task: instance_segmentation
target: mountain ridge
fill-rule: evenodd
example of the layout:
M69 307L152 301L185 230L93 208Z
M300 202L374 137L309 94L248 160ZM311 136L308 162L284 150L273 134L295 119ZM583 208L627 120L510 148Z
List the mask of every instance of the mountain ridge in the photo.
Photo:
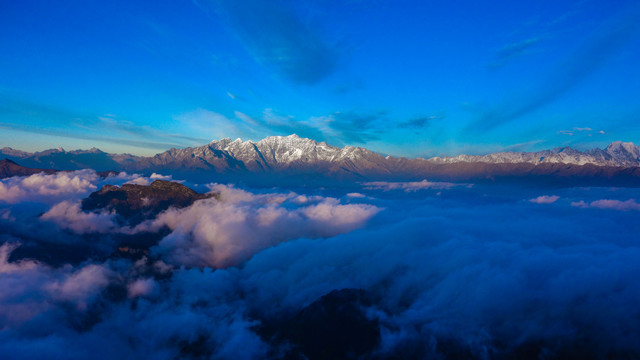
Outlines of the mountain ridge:
M431 161L445 163L458 162L478 162L501 163L559 163L580 165L591 164L601 166L612 166L627 167L640 166L640 146L636 146L631 142L616 141L611 143L604 149L595 148L587 151L581 151L568 147L559 147L549 150L545 150L533 152L498 152L485 155L468 155L462 154L457 156L445 157L434 157L427 160Z
M0 148L0 155L14 161L14 159L35 159L56 154L65 154L75 156L92 154L97 155L107 155L119 163L123 163L148 158L157 158L165 153L178 154L191 150L209 148L214 151L226 152L233 157L244 161L249 160L257 160L257 158L250 159L249 153L254 151L263 163L278 163L302 160L336 161L342 158L335 153L354 159L353 154L363 152L381 155L364 147L346 146L342 148L292 134L287 136L270 136L258 141L225 138L218 140L213 140L205 145L195 147L179 148L173 148L149 157L139 156L123 153L107 153L95 147L87 150L80 149L67 151L62 148L49 149L32 153L8 147ZM614 141L603 149L597 148L581 151L568 146L532 152L518 152L512 151L496 152L483 155L473 155L461 154L453 156L436 156L428 158L419 157L413 158L390 156L383 156L388 158L415 160L419 159L440 163L467 162L514 163L520 162L531 163L551 162L582 165L588 163L603 166L640 166L640 147L631 142ZM269 153L269 162L263 155ZM581 158L572 158L571 155L582 156ZM294 152L289 151L294 147Z
M338 147L293 135L286 136L271 136L255 142L226 138L212 141L205 145L178 149L173 148L149 157L136 156L128 154L108 154L98 149L66 151L60 148L47 150L32 154L9 148L0 149L0 157L4 156L25 166L66 170L92 168L98 171L112 170L147 173L156 172L165 172L188 178L203 178L214 176L222 182L246 178L246 174L267 175L275 179L285 179L295 177L311 180L318 178L328 178L336 180L397 179L415 179L427 177L435 179L457 180L492 179L496 177L553 176L558 178L595 177L614 178L621 174L635 179L640 163L640 146L619 141L613 142L605 148L581 151L568 147L532 152L500 152L483 155L461 155L449 157L409 158L385 156L361 147Z
M2 159L0 162L0 179L5 178L16 176L27 176L39 173L45 173L50 174L56 172L56 170L50 169L45 169L31 168L22 166L11 160L7 159Z

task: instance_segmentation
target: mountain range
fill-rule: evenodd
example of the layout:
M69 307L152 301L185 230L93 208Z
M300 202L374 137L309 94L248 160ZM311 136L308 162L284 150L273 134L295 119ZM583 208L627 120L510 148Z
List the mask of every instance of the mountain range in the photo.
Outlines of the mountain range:
M123 171L145 173L159 172L197 181L234 181L276 183L284 181L371 180L405 180L416 179L494 181L501 179L512 179L590 184L627 185L636 186L640 184L640 148L632 143L614 142L605 148L582 151L567 147L535 152L502 152L485 155L462 155L450 157L417 158L413 159L385 156L361 147L346 146L341 148L294 135L268 137L257 142L227 139L215 140L203 146L168 150L150 157L135 156L128 154L109 154L98 149L66 151L62 148L30 153L5 147L0 150L0 158L6 158L26 167L44 169L71 170L90 168L100 171Z

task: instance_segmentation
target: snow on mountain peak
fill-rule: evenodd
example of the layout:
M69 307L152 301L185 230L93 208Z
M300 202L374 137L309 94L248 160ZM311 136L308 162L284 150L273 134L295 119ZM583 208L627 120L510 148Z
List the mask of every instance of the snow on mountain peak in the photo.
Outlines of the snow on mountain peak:
M366 162L371 152L364 148L351 146L337 147L329 145L325 142L319 142L292 134L287 136L273 136L267 137L255 143L238 139L232 141L228 138L213 143L218 150L224 150L237 159L247 163L255 162L270 166L279 166L296 162L335 161L348 160L354 164L362 159ZM589 164L607 166L640 166L640 148L631 143L617 142L612 143L605 149L595 149L587 151L580 151L568 146L535 152L501 152L477 156L464 154L453 157L437 157L428 161L445 163L464 162L509 163L561 163L581 165Z
M640 147L635 146L632 142L625 142L617 141L611 143L605 150L605 152L614 158L623 161L632 162L636 162L640 161Z
M632 152L637 150L638 149L633 142L628 142L617 141L610 143L606 150L617 150L624 149L625 151Z
M389 173L388 168L401 164L408 167L413 159L401 159L390 156L384 157L365 148L350 146L338 147L292 134L287 136L270 136L256 142L247 140L226 138L215 140L204 146L182 149L172 149L149 158L134 159L105 153L95 148L88 150L67 152L62 149L53 149L32 154L20 152L9 148L0 149L3 155L17 159L32 157L41 165L40 158L61 161L67 156L71 157L86 154L93 154L99 157L103 154L118 163L128 166L135 170L148 168L159 169L169 168L184 169L217 169L221 171L240 171L244 169L258 172L265 171L315 168L336 171L350 171L356 173L365 169L374 169L382 173ZM449 157L436 157L428 159L417 159L415 161L446 164L456 163L529 164L563 164L626 167L640 167L640 148L632 143L616 141L606 147L583 151L577 150L570 147L562 147L534 152L501 152L484 155L461 155Z
M612 143L604 149L594 149L586 151L577 150L568 146L555 148L551 150L546 150L534 152L505 152L493 153L485 155L460 155L453 157L436 157L428 160L432 162L443 163L468 162L499 163L530 163L534 164L547 163L559 163L581 165L591 164L601 166L640 166L640 148L629 142L625 143L617 141Z

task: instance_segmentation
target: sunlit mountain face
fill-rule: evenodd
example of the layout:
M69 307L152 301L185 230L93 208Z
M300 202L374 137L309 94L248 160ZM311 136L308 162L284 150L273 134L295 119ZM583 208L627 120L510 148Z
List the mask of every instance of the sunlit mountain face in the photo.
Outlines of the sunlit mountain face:
M0 5L0 260L0 359L640 359L640 145L638 94L640 90L640 5L634 1L533 2L345 1L164 0L151 2L23 1Z

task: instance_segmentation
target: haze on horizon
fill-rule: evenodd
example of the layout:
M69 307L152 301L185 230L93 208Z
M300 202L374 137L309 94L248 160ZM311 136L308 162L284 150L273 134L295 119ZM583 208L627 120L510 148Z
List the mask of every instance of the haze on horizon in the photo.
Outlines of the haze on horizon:
M615 140L638 142L640 138L639 117L640 69L636 66L640 53L640 5L635 1L596 1L566 2L546 1L496 2L346 1L182 1L168 0L149 2L42 2L32 1L6 2L0 5L0 144L28 151L60 147L69 149L97 147L109 152L151 155L173 147L200 145L225 137L259 140L267 136L295 134L338 146L353 145L392 155L421 156L488 153L507 149L531 151L569 145L579 148L603 147Z

